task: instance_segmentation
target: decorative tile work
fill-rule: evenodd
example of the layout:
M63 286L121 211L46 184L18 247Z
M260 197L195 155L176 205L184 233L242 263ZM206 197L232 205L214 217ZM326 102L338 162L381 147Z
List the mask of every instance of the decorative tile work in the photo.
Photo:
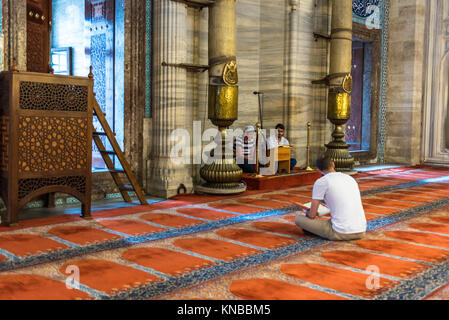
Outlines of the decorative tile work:
M354 0L353 3L353 14L363 18L366 18L372 15L373 13L370 9L369 11L370 6L379 6L380 0Z
M94 91L96 94L96 99L104 112L107 112L106 107L107 103L106 98L106 89L105 85L106 81L106 34L102 33L104 34L93 35L91 39L91 62L95 79L94 84Z
M382 3L382 16L383 20L382 25L383 25L382 32L382 43L381 66L381 81L380 96L379 119L379 129L378 152L378 163L384 163L386 135L386 111L387 89L388 56L389 28L389 16L390 0L384 0Z
M150 119L151 115L151 69L152 71L151 64L151 50L152 30L151 25L152 27L152 21L151 17L152 13L152 0L146 0L146 64L145 68L146 76L146 89L145 112L145 117Z

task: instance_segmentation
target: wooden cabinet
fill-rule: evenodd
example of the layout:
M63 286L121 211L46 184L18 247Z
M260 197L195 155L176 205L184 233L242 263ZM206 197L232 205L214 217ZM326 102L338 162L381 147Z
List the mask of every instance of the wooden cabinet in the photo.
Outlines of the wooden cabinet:
M93 79L39 73L15 72L1 72L0 77L0 179L1 195L7 208L6 216L3 222L8 225L15 224L19 221L18 210L35 197L48 193L57 192L69 194L80 200L82 204L82 216L90 217L91 192L92 131Z

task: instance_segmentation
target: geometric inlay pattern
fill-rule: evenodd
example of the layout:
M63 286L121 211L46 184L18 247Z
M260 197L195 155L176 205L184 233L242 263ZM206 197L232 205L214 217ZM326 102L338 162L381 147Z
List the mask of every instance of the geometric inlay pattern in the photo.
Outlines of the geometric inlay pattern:
M1 116L3 117L0 117L0 171L7 171L8 169L8 154L9 132L9 117L5 116Z
M81 86L65 84L55 84L32 82L20 82L20 108L28 110L64 111L77 112L87 112L88 108L88 86Z
M19 116L18 149L19 158L18 163L20 173L54 172L72 170L86 169L88 155L91 151L87 149L88 142L88 128L89 124L87 118L40 117L36 116Z
M81 194L85 194L86 190L86 178L83 176L70 176L66 177L41 178L19 179L19 193L18 197L20 201L29 194L41 188L49 186L65 186L70 187L76 190Z

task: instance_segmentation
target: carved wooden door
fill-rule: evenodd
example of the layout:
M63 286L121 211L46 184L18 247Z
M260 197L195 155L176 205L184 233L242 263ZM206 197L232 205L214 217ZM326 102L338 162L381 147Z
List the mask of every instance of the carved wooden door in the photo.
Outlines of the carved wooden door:
M51 0L27 0L27 71L33 72L49 73L50 57L50 45L51 23Z
M114 125L115 121L114 117L115 113L114 88L114 56L115 0L85 0L85 18L90 40L89 45L86 49L86 55L93 69L94 79L94 91L98 102L101 108L106 115L106 119L110 125L113 131L115 131ZM102 157L94 147L93 160L93 167L104 167ZM94 116L94 126L98 131L102 131L102 127ZM101 137L107 149L108 143L106 137Z
M363 91L364 75L364 43L360 41L353 41L352 50L352 67L353 87L351 101L351 117L347 123L346 130L346 141L350 146L350 151L358 151L362 150L362 131L365 129L369 130L369 128L363 128L363 103L364 95Z

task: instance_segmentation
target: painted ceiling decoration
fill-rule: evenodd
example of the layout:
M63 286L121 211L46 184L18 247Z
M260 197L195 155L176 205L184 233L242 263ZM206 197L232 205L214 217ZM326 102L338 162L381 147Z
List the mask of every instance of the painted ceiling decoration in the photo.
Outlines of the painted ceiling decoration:
M372 6L376 6L380 8L381 2L381 0L353 0L353 13L358 16L362 18L367 18L373 14L376 12Z

